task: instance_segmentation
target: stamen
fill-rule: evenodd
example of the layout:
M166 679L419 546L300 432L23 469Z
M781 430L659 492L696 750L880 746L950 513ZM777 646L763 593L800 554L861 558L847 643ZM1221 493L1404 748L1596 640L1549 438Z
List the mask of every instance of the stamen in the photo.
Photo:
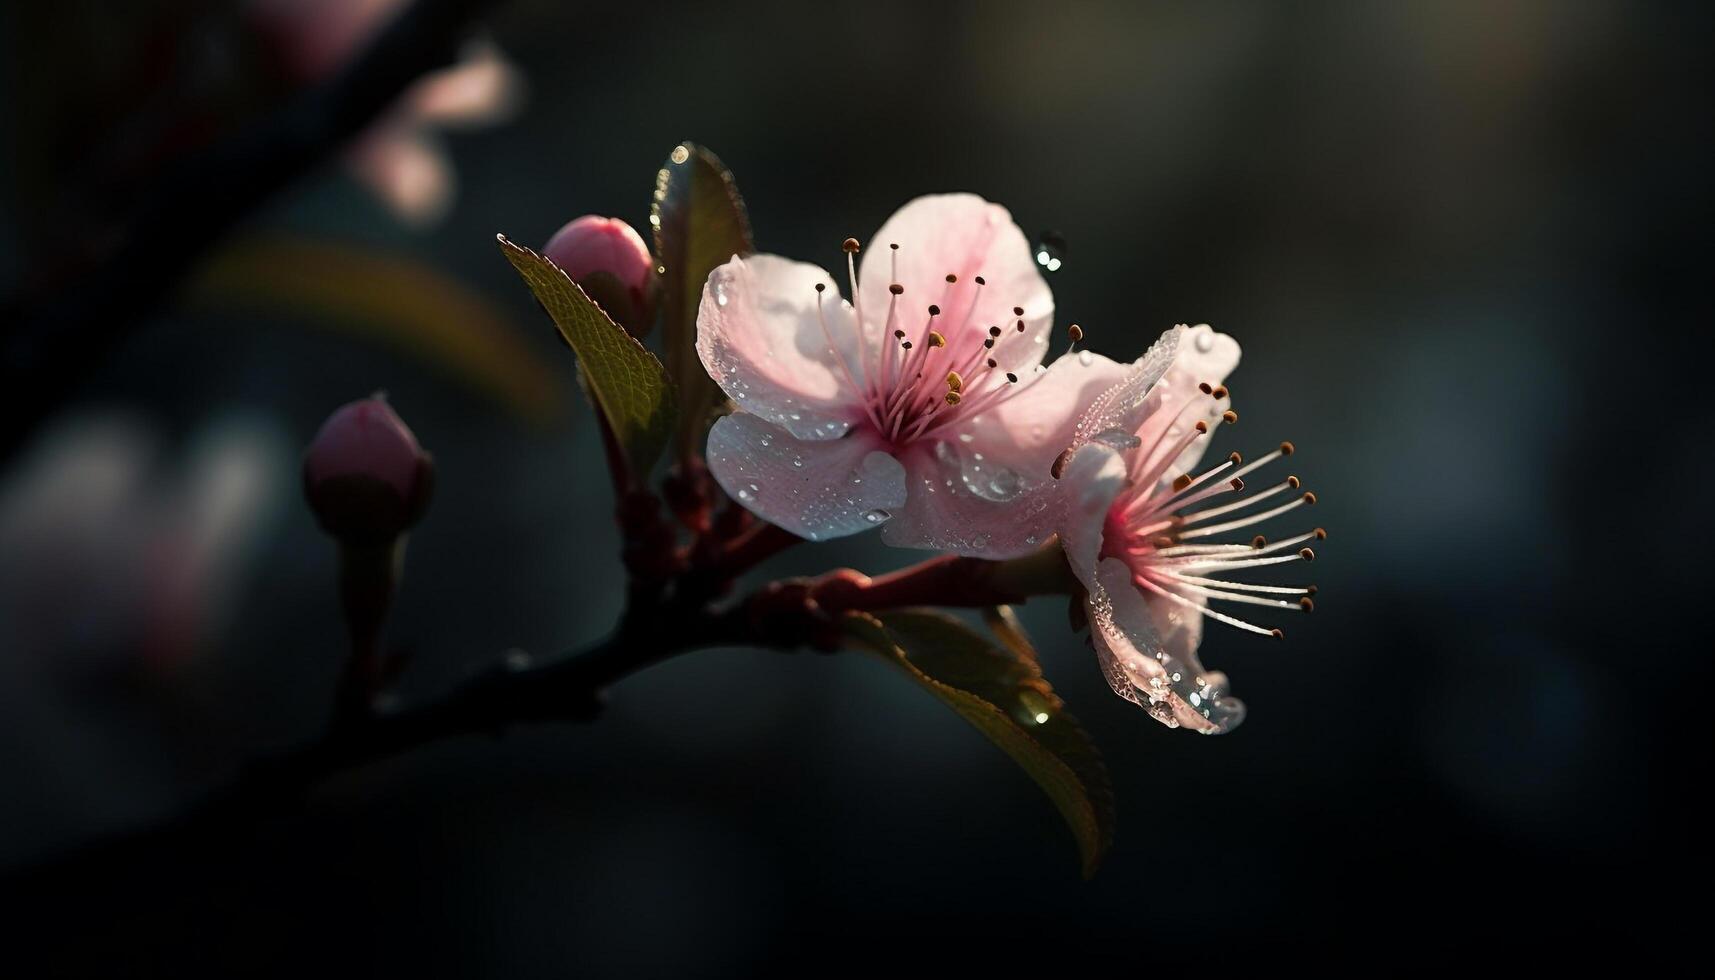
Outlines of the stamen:
M1278 634L1279 630L1269 630L1214 610L1205 605L1196 602L1163 588L1144 576L1136 576L1133 581L1140 586L1148 589L1166 598L1195 610L1208 617L1246 631L1264 635Z
M1271 519L1307 503L1314 503L1314 494L1308 493L1290 502L1260 513L1244 517L1222 524L1213 525L1180 534L1183 539L1198 538L1239 528Z

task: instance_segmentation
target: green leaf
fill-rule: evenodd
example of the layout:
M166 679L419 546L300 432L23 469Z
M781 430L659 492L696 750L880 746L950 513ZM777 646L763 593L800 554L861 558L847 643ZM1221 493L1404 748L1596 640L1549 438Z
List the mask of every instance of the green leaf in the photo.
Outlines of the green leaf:
M561 335L577 355L588 388L639 479L645 478L671 435L673 414L672 391L658 359L618 325L560 269L530 249L515 244L499 234L499 246L553 320Z
M288 236L260 235L233 240L205 260L183 291L183 300L195 306L221 310L240 309L343 332L421 357L460 381L488 395L536 425L561 423L572 391L564 376L549 369L524 339L521 329L487 300L439 270L403 257L341 243Z
M982 609L984 621L994 635L1007 649L1020 658L1033 663L1039 663L1038 656L1034 647L1012 607L1008 605L998 605Z
M851 613L844 619L848 635L857 643L879 653L950 707L1015 760L1047 794L1066 821L1078 843L1085 878L1093 876L1113 837L1114 815L1112 788L1100 753L1044 679L1034 658L996 645L961 620L934 610L902 610L877 614Z
M696 351L696 318L703 289L710 273L735 255L749 255L754 250L748 216L731 174L713 152L687 141L674 148L658 175L650 218L657 261L664 270L662 302L667 372L679 392L681 408L676 444L680 456L698 455L720 393L702 365Z

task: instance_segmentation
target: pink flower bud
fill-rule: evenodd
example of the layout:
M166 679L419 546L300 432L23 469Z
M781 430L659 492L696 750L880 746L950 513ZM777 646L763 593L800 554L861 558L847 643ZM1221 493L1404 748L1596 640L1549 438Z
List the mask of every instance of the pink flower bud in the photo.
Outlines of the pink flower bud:
M345 541L382 542L398 536L418 521L426 507L432 486L433 469L430 455L422 450L415 437L381 394L349 403L335 411L324 423L304 456L305 494L324 529Z
M641 235L622 219L588 215L570 221L550 239L542 254L565 272L618 323L635 336L643 336L652 324L658 280L654 261Z

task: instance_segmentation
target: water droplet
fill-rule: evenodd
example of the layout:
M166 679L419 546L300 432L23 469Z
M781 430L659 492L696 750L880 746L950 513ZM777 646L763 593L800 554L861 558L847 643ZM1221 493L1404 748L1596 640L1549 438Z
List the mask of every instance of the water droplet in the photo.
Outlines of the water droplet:
M865 521L871 524L879 524L886 521L891 518L891 514L888 510L878 508L866 512L863 516Z
M1067 243L1064 237L1056 232L1048 231L1041 234L1034 249L1035 261L1047 272L1056 272L1062 267L1067 253Z
M1141 444L1141 438L1120 428L1111 428L1102 431L1093 436L1091 440L1122 451L1138 448Z
M1078 361L1081 366L1089 367L1094 361L1094 356L1092 352L1088 350L1083 350L1078 352Z
M1018 473L1008 468L1004 467L995 471L989 478L988 487L991 493L997 497L1004 498L1010 498L1018 493L1021 481Z

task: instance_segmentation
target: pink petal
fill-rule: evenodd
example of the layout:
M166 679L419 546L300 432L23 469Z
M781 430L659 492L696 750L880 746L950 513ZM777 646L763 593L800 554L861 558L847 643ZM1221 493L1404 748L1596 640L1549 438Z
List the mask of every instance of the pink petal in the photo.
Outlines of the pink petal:
M1053 534L1059 497L1051 482L986 484L991 477L980 471L972 471L949 442L913 444L901 455L909 497L883 530L883 541L890 546L927 549L992 559L1015 557L1039 548Z
M1128 366L1120 381L1091 400L1075 427L1067 448L1076 451L1097 435L1110 430L1133 434L1155 406L1150 397L1158 381L1170 368L1178 354L1184 327L1176 326L1162 334L1143 356Z
M1064 469L1059 484L1063 500L1059 534L1071 568L1088 591L1094 593L1100 589L1097 572L1107 516L1117 496L1125 487L1128 474L1127 462L1120 450L1100 442L1092 442L1078 450Z
M1135 373L1135 365L1118 363L1089 351L1061 356L1053 364L1020 382L1018 393L957 427L954 443L968 460L976 456L992 472L998 468L1011 469L1024 483L1050 483L1055 460L1072 443L1087 406Z
M893 282L903 286L899 309L910 313L904 328L913 332L921 327L928 304L937 304L943 313L937 322L958 361L981 344L991 324L1007 330L993 352L1001 370L1024 374L1042 361L1053 316L1053 295L1032 257L1030 245L1005 208L969 193L922 196L904 205L865 245L862 261L860 304L874 337L885 320ZM1013 307L1024 309L1025 333L1015 334ZM974 279L979 275L987 282L979 291ZM956 283L946 283L948 273L957 276Z
M405 94L406 104L417 121L448 127L471 127L500 122L514 114L522 102L524 85L522 76L491 42L477 42L469 47L459 62L451 67L424 76Z
M1147 414L1136 426L1135 431L1144 447L1151 447L1180 433L1166 431L1174 425L1187 426L1200 419L1209 422L1212 430L1218 425L1220 416L1230 405L1230 399L1211 400L1200 392L1199 384L1220 385L1237 365L1240 355L1239 345L1232 337L1215 331L1207 325L1182 328L1176 356L1149 395L1145 407ZM1170 480L1181 473L1188 473L1196 468L1210 442L1211 438L1198 438L1164 471L1163 480ZM1182 416L1179 411L1191 400L1200 400L1202 407Z
M1219 671L1205 671L1193 654L1170 651L1161 638L1160 627L1138 589L1132 584L1130 568L1116 558L1103 559L1097 571L1098 589L1091 592L1086 604L1092 626L1092 639L1108 681L1117 694L1146 708L1153 717L1171 727L1186 727L1207 734L1221 734L1238 726L1245 716L1244 704L1227 693L1227 678Z
M830 350L829 337L847 353L856 342L854 318L828 274L816 266L771 255L756 255L745 258L735 257L712 272L704 290L698 316L697 350L709 375L737 404L739 409L771 421L802 439L830 439L840 437L863 412L845 372L862 370L855 358L842 359ZM816 283L824 284L819 320Z
M809 540L818 541L854 534L883 524L906 502L905 471L865 429L839 439L803 440L753 415L741 413L719 418L709 435L707 452L708 466L726 493L763 519Z
M368 130L348 155L348 164L359 178L402 220L417 226L426 226L440 219L451 204L454 192L455 176L443 151L424 134L403 125L389 122L380 124Z

